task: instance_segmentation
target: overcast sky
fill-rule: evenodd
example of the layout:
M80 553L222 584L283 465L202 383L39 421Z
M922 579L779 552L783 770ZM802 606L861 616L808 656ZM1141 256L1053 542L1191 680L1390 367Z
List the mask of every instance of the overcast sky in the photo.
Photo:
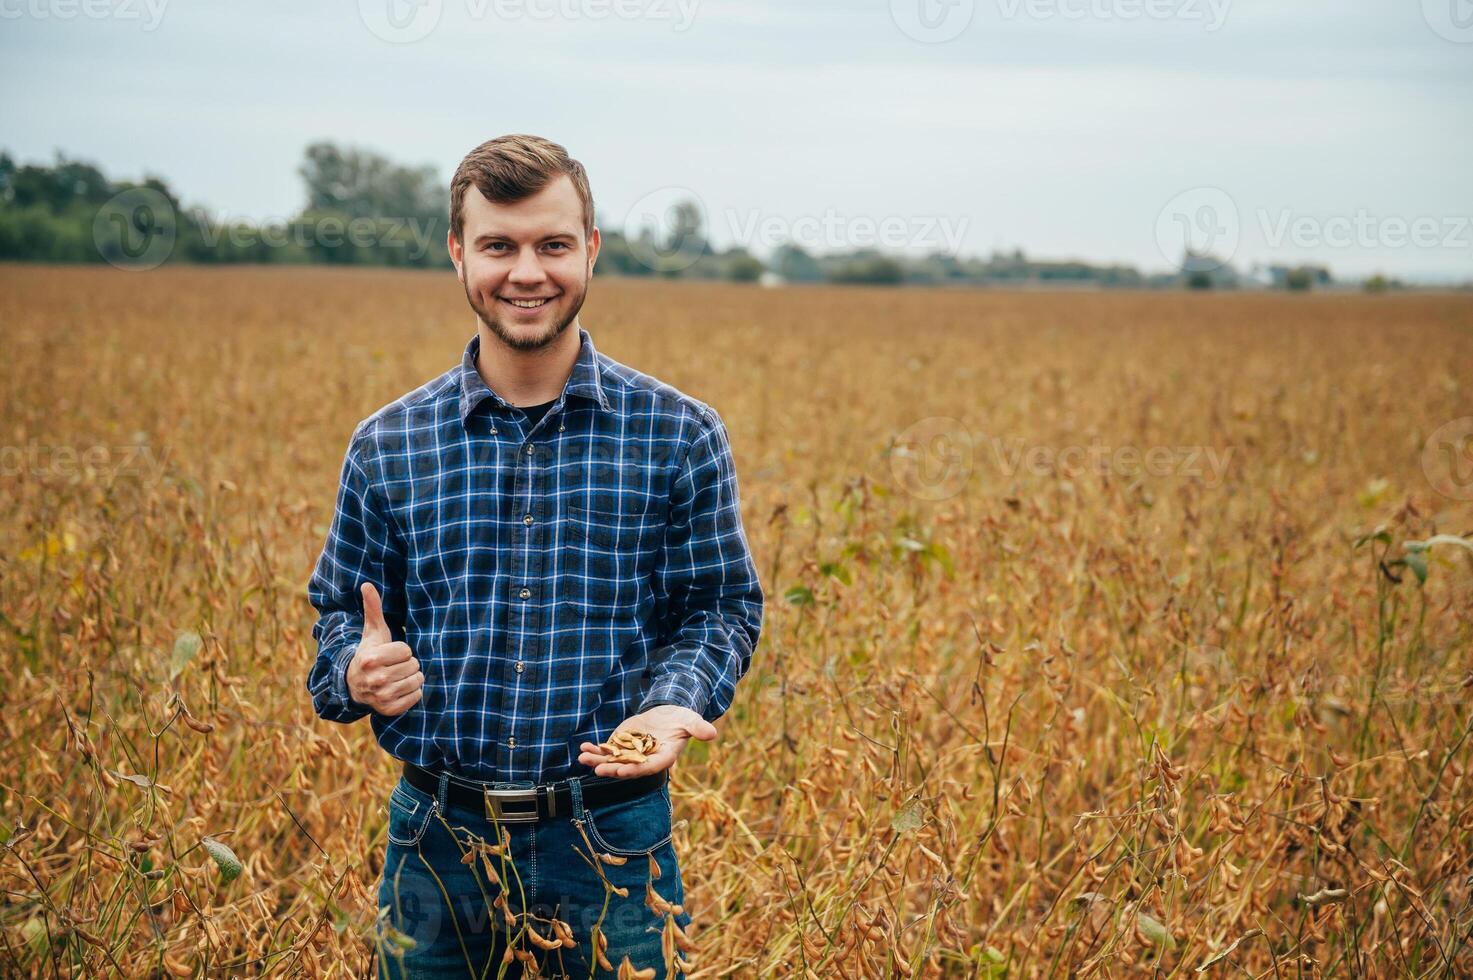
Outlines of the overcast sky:
M230 218L283 219L303 205L298 167L305 145L322 138L372 148L402 163L433 164L444 180L477 142L508 132L532 132L561 142L588 167L602 225L622 228L688 192L704 207L712 239L762 252L786 236L819 251L865 245L978 254L1018 246L1037 257L1129 262L1147 270L1165 269L1188 235L1237 263L1325 261L1341 276L1381 271L1413 278L1473 279L1473 0L490 0L0 0L0 80L5 87L0 146L25 162L49 161L56 150L96 163L114 179L161 175L184 200Z

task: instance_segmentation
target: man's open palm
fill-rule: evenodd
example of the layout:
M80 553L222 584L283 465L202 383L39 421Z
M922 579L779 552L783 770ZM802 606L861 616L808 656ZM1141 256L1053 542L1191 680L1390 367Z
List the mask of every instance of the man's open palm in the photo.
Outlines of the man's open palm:
M644 763L625 763L611 762L607 751L591 742L582 742L579 763L593 767L596 775L634 778L659 772L672 766L691 738L707 741L714 740L718 734L717 728L691 709L674 705L659 705L628 718L615 729L615 733L627 730L646 732L656 738L656 749Z

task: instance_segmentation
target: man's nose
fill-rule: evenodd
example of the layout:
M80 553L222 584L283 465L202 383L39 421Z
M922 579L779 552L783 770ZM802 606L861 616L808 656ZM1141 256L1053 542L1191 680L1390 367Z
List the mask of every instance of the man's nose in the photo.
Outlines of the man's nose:
M535 283L540 282L546 278L534 251L524 251L519 254L518 259L509 274L509 278L516 283Z

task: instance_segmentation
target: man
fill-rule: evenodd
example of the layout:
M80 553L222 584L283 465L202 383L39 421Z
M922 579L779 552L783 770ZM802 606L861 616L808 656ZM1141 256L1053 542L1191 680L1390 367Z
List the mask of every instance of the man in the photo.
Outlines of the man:
M585 169L554 142L520 134L491 140L470 152L453 175L447 246L478 326L458 366L370 415L356 427L344 460L333 522L309 586L319 651L306 683L319 717L346 724L368 715L378 741L405 769L389 800L388 848L379 892L381 976L496 976L506 960L514 977L535 963L545 976L610 976L627 959L639 976L664 976L673 952L688 948L683 887L673 846L668 772L690 738L711 740L759 641L764 599L746 539L726 427L712 407L598 352L578 319L601 243ZM656 743L646 758L603 748L616 735L637 749L643 732Z

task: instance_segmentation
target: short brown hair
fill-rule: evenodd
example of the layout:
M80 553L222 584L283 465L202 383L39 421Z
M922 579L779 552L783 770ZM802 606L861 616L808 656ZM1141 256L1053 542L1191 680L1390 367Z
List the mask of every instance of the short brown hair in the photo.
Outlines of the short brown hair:
M540 191L559 175L569 175L582 203L585 237L591 237L594 221L594 206L586 172L582 164L570 157L563 146L538 136L519 134L498 137L481 144L464 157L452 178L450 194L450 227L457 239L463 241L463 202L469 188L474 185L488 201L505 204L515 203Z

